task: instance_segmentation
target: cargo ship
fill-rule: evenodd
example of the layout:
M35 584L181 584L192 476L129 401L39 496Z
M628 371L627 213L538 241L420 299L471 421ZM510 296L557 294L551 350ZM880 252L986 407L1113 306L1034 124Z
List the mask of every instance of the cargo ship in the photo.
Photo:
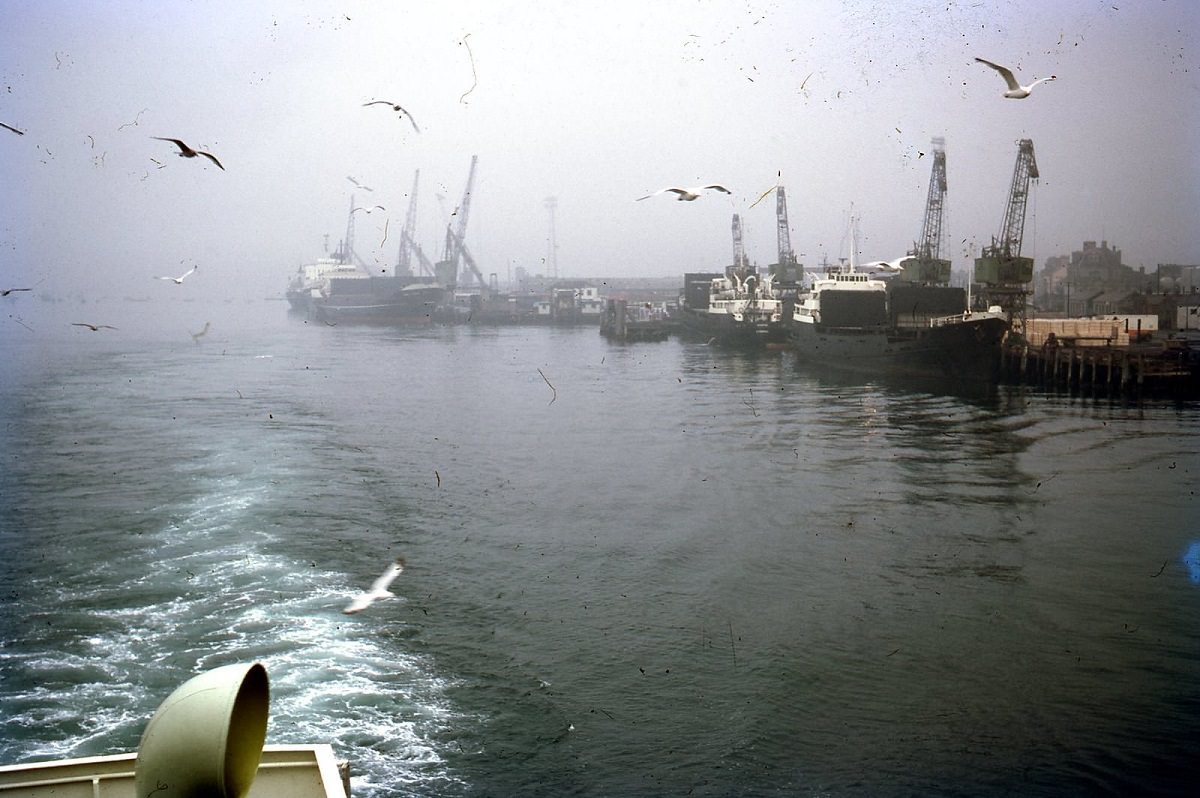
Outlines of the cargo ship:
M438 307L449 299L447 289L430 279L413 276L372 276L361 270L346 274L327 275L312 292L310 302L313 313L319 319L329 324L350 323L427 324L431 322Z
M874 376L934 377L961 380L995 380L998 376L1001 344L1010 327L1005 315L998 306L979 313L967 310L966 290L949 286L895 284L855 268L852 264L829 267L798 299L792 315L789 339L798 360Z

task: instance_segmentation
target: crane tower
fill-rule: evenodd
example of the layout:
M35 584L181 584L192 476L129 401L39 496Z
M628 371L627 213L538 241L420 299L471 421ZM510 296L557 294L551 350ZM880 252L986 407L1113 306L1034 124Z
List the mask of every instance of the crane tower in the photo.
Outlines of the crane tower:
M417 201L419 182L419 169L416 170L404 227L402 231L395 274L399 276L412 276L412 258L415 241Z
M472 155L467 182L462 201L456 211L456 221L447 223L443 257L436 265L438 282L450 288L455 288L458 284L458 276L462 254L462 247L464 242L477 161L477 155ZM464 282L470 280L470 272L466 272Z
M801 278L800 267L790 241L790 230L785 189L783 185L777 185L776 190L777 243L778 264L775 270L778 281L782 284L792 285L799 284Z
M942 258L944 210L945 198L948 188L946 173L946 157L943 138L937 137L932 140L932 170L920 239L915 242L908 258L902 261L903 271L895 278L905 281L927 284L948 285L951 277L951 261Z
M1020 256L1030 183L1040 177L1034 153L1033 142L1029 139L1022 139L1019 143L1017 158L999 237L993 237L990 245L983 247L982 256L975 259L975 281L981 284L987 304L998 305L1006 311L1011 322L1014 315L1023 317L1028 285L1033 279L1034 259Z
M742 221L739 214L734 214L732 218L733 258L732 270L740 272L745 272L748 267L748 260L744 250Z

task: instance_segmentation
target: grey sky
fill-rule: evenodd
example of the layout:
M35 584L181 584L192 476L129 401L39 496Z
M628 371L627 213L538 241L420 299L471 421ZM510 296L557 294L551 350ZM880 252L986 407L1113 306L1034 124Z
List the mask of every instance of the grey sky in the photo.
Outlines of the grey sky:
M358 205L385 205L390 213L358 214L358 251L370 262L393 264L414 170L422 170L419 239L428 252L440 249L444 216L461 198L471 154L480 157L467 241L486 272L543 271L548 221L544 197L558 197L559 272L562 276L665 275L720 268L731 260L730 215L744 213L749 254L762 265L775 259L774 202L748 206L781 175L789 193L793 245L807 265L848 253L846 219L851 203L861 216L863 256L888 260L902 253L919 231L929 174L930 138L945 136L948 156L948 227L956 269L969 265L967 247L998 232L1019 138L1033 138L1042 178L1030 204L1025 251L1039 262L1103 238L1122 249L1129 266L1200 261L1197 50L1200 10L1191 2L720 2L191 3L171 2L0 2L0 6L0 121L26 131L24 137L0 130L4 218L0 225L0 283L140 296L177 287L151 278L201 266L186 287L211 298L277 295L298 263L323 255L322 234L341 238L355 178L376 191L357 193ZM1057 74L1024 101L1002 99L1003 82L975 56L1012 66L1023 80ZM634 202L656 188L719 181L736 192L682 204L667 196ZM227 169L176 157L174 146L150 136L177 137L218 156ZM384 106L361 107L372 98L397 101L416 117L421 134Z

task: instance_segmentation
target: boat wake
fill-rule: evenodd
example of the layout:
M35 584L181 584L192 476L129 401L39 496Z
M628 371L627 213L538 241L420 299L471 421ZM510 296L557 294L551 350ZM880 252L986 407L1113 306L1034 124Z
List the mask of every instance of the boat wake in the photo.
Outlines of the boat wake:
M461 722L445 696L446 682L435 674L430 660L405 651L405 627L382 613L367 623L348 619L339 611L346 598L347 575L278 552L284 543L267 531L257 508L269 503L265 487L245 488L226 478L187 508L158 508L166 516L158 532L143 535L142 567L120 566L97 555L97 578L84 569L76 580L66 581L51 569L39 571L21 591L40 591L48 599L24 619L29 633L6 634L0 658L0 761L14 762L134 751L149 716L174 687L197 673L232 662L262 661L272 682L267 744L329 742L350 763L354 795L392 794L401 783L408 791L423 784L454 782L432 740L446 725Z

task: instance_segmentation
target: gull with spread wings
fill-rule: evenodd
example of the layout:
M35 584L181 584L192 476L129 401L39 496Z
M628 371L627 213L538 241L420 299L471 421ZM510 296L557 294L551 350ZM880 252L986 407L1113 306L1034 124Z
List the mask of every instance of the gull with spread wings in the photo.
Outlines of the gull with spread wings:
M985 64L998 72L1006 82L1008 90L1003 93L1003 97L1013 99L1022 99L1028 97L1036 86L1042 83L1058 79L1054 75L1036 80L1027 86L1022 85L1018 82L1013 73L1009 68L994 63L981 58L976 57L975 61Z
M368 590L355 596L349 605L341 611L346 614L356 614L368 608L374 601L391 598L396 595L387 589L393 581L403 572L405 565L405 559L400 557L374 582Z
M693 201L699 198L704 191L708 190L712 190L726 194L733 194L730 190L723 186L718 184L710 184L704 186L691 188L671 187L664 188L651 194L636 199L639 201L650 198L665 193L676 193L678 201Z
M178 277L162 276L157 276L156 279L173 282L174 284L181 285L186 278L196 271L198 267L194 266L191 269Z
M166 141L174 143L181 151L177 154L181 157L190 158L194 158L199 155L203 156L213 162L219 168L224 172L224 167L216 157L210 153L194 149L181 140L172 138L156 137L155 135L154 139Z

